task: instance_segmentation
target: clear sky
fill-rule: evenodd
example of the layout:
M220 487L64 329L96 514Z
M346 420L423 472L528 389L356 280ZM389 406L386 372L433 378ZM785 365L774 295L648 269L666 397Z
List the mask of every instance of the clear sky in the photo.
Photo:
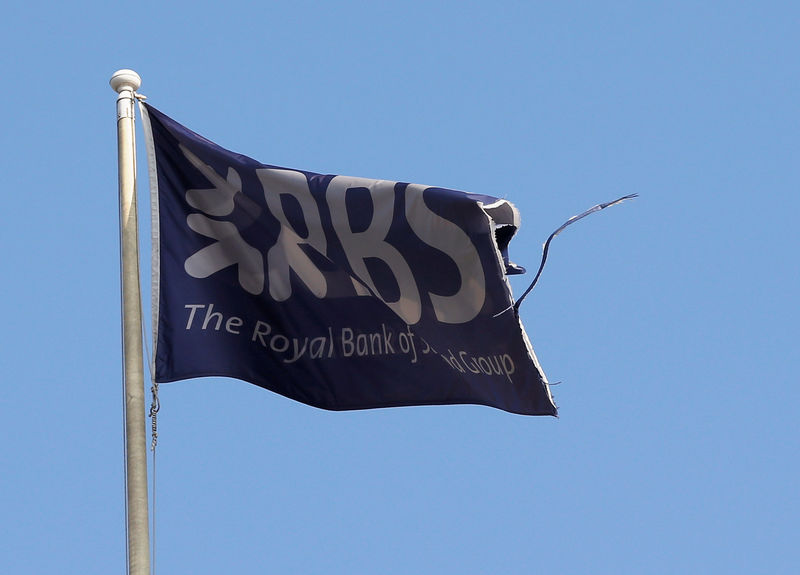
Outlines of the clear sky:
M505 197L521 210L523 226L511 245L512 259L535 270L545 237L566 219L592 205L634 192L641 198L595 215L566 230L552 245L548 268L520 314L560 406L560 418L519 416L480 406L423 407L336 413L317 410L236 380L201 379L162 386L157 463L157 573L446 574L797 573L800 461L798 311L799 57L800 6L793 2L240 2L27 2L7 5L0 20L0 85L4 110L0 135L1 290L0 564L5 573L123 573L125 556L115 97L107 82L118 68L133 68L144 78L140 92L165 113L223 146L268 163L307 170L422 183ZM141 163L141 219L148 225L146 170ZM518 295L530 278L513 281Z

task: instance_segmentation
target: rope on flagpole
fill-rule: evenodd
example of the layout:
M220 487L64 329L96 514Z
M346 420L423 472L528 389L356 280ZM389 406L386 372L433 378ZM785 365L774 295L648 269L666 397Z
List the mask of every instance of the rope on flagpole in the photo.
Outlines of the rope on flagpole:
M152 509L151 520L152 524L151 529L152 532L151 549L152 575L156 575L156 545L157 541L156 534L156 498L157 492L156 485L156 449L158 437L157 422L157 415L160 409L160 402L158 394L159 386L151 372L151 380L152 384L151 388L152 398L149 414L151 421L151 444L150 449L152 453Z
M143 332L144 346L148 361L147 361L151 384L151 404L149 410L149 416L151 420L151 437L150 450L152 454L152 484L151 542L151 575L156 575L156 549L157 545L156 530L156 514L157 509L156 502L157 498L156 451L158 440L158 426L157 415L160 410L159 385L155 378L149 343L145 336L143 323Z

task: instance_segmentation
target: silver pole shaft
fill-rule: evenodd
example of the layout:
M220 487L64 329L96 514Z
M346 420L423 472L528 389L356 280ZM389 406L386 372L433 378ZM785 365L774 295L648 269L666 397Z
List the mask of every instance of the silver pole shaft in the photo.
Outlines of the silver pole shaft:
M138 240L138 223L136 201L136 186L134 93L141 83L140 76L131 70L116 71L109 82L118 95L117 111L120 221L122 324L124 367L123 386L125 397L125 421L128 571L128 575L150 575L147 465L144 371L142 336L142 317L139 275Z

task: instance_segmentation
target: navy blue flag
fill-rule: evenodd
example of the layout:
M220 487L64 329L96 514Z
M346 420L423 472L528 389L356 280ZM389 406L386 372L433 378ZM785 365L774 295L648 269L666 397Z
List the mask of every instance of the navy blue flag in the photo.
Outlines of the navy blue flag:
M520 222L516 208L506 200L429 186L314 173L272 166L224 149L175 122L151 106L145 105L152 185L158 196L154 204L154 272L155 378L159 383L203 376L226 376L247 381L298 401L324 409L343 410L415 405L478 404L527 415L557 415L548 385L518 317L506 275L525 271L509 261L507 247Z

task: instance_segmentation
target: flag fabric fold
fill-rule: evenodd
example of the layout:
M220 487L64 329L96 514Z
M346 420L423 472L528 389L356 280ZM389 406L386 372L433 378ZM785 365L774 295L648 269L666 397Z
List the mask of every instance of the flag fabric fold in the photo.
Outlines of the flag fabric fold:
M153 191L155 371L156 382L167 382L203 376L224 376L241 379L310 405L332 410L443 404L478 404L527 415L557 415L548 384L516 312L508 311L514 303L506 275L525 271L509 260L508 245L519 226L519 213L511 203L499 198L422 185L315 173L272 166L227 150L189 130L148 104L143 105Z

